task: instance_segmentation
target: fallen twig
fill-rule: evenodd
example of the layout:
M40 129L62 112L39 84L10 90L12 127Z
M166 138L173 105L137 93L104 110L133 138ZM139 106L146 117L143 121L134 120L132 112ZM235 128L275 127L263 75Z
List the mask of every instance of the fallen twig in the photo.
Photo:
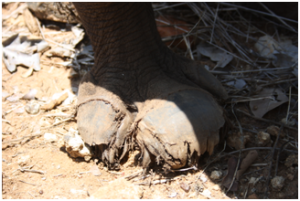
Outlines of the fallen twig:
M252 167L267 166L269 164L267 163L254 163L256 164L251 164Z
M292 127L289 126L282 123L277 122L275 121L269 120L262 118L256 117L251 115L246 112L243 111L239 109L237 109L235 110L246 115L253 118L254 119L255 119L269 123L274 124L285 127L286 128L288 128L295 131L298 131L298 128Z
M46 174L42 171L37 170L25 169L19 166L19 167L18 171L19 170L22 172L29 172L41 174Z
M220 2L220 4L232 7L234 7L246 10L252 12L258 13L260 14L269 16L274 17L274 15L264 12L256 10L249 8L234 4L222 2ZM282 17L281 16L279 17L283 20L289 21L294 23L298 23L299 22L288 18Z
M41 32L42 37L44 40L59 46L65 49L67 49L71 51L75 52L75 49L73 48L66 47L65 45L61 44L46 38L45 37L41 28L41 26L39 20L36 18L35 18L37 22L39 28L40 34Z
M27 4L24 4L20 6L15 10L8 15L7 16L3 16L2 19L3 20L7 20L8 19L17 13L22 11L23 10L27 8Z
M135 173L124 177L125 179L130 180L138 176L139 176L139 174L144 170L141 170Z
M166 6L158 8L155 8L152 10L157 11L170 8L180 6L185 4L187 3L177 3L179 4L169 5L171 6Z
M277 15L262 3L260 2L258 2L261 6L265 8L271 15L273 17L277 18L278 20L292 31L296 33L298 33L294 28L289 25L284 21L283 20L282 18Z
M7 141L7 143L11 143L20 141L26 138L28 138L33 139L31 138L42 136L42 134L36 134L38 135L25 136L21 138L13 140Z
M29 183L22 180L19 180L20 182L31 185L36 186L36 184Z
M298 78L295 78L291 79L283 80L271 82L266 84L260 85L260 87L265 87L271 85L283 83L293 82L294 81L298 81Z
M220 157L221 153L223 153L226 147L226 143L227 144L225 140L224 145L224 147L222 151L219 153L217 157L206 165L206 166L199 175L198 178L199 180L200 178L205 171L209 165L216 161L219 157L222 158Z
M5 122L11 125L10 121L3 119L2 118L2 122Z
M135 185L150 185L148 184L153 185L165 183L167 182L177 180L175 179L163 179L159 180L151 181L146 181Z
M56 114L48 114L44 116L47 117L65 117L70 118L74 117L74 114L59 113L54 113Z
M193 166L191 167L182 169L174 170L172 171L179 172L191 170L197 170L199 169L195 166Z
M8 114L16 109L20 108L21 107L25 105L19 105L15 107L8 111L4 112L3 116L4 114L4 116Z
M239 155L238 162L236 167L235 172L229 187L226 192L225 194L227 194L233 185L234 182L239 168L241 159L241 152L240 150Z
M208 167L210 165L215 162L221 158L238 153L241 151L241 152L253 150L273 150L273 147L251 147L253 148L248 148L242 149L235 151L223 154L224 155L218 155L216 158L209 162L208 163L201 173L199 174L198 179L200 179L200 177ZM293 153L297 154L299 152L297 151L290 150L286 149L283 149L283 150ZM280 148L275 148L276 150L280 150Z
M237 175L238 170L241 162L241 149L239 152L238 162L236 167L235 172L229 187L226 192L225 194L227 194L233 185L234 182ZM235 114L233 104L230 105L233 107L231 107L233 115L234 115L238 124L240 132L242 136L242 144L244 144L244 137L243 130L239 121L236 115Z
M209 71L213 74L223 74L225 75L230 74L228 75L232 74L236 74L249 73L254 73L268 71L282 70L293 69L290 67L279 67L277 68L269 68L259 69L251 70L235 71ZM293 80L295 79L290 79Z
M291 97L291 85L289 88L289 100L287 112L286 118L286 122L288 122L288 118L290 109Z
M270 160L270 164L269 171L266 182L266 188L264 196L264 199L267 199L268 198L269 184L271 178L270 175L271 177L271 172L273 160L274 155L275 151L280 135L280 134L282 131L283 127L281 126L276 138L276 140L272 149Z
M72 118L68 118L63 120L59 122L57 122L50 126L45 127L41 127L41 129L46 129L51 128L65 122L72 120L74 120L74 117L70 117Z

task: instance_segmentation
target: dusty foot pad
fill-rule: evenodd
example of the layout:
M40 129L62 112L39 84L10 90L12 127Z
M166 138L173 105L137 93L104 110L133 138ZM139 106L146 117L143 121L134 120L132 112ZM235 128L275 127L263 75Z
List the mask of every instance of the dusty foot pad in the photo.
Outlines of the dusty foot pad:
M138 123L137 136L138 143L142 149L142 166L147 167L150 162L150 154L155 156L157 163L163 162L164 166L169 169L179 169L187 164L189 165L196 164L200 155L207 151L211 154L213 151L214 147L219 141L219 129L223 126L224 122L221 109L210 94L202 90L193 90L191 89L175 93L168 96L167 100L153 100L147 105L146 114Z
M122 151L123 153L127 152L127 145L128 135L127 128L130 123L130 119L126 115L119 111L114 110L111 104L101 101L90 101L79 106L78 111L77 118L78 126L78 130L84 141L88 144L96 147L96 153L103 161L107 163L109 168L118 168L119 162L123 156Z

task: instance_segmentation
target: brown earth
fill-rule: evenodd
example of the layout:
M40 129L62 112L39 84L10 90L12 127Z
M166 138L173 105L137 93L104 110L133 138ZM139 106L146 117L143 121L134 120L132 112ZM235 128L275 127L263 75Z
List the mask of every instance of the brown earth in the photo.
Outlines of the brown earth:
M269 170L269 162L270 150L257 149L258 157L250 168L244 173L239 182L238 191L226 193L227 189L221 185L222 181L228 170L227 161L233 154L221 158L207 167L208 162L216 158L223 148L222 144L216 148L214 156L205 156L200 159L199 169L165 174L156 167L152 168L144 180L139 176L127 181L127 177L143 170L135 163L139 153L139 150L132 151L123 162L119 171L109 171L101 162L96 165L94 159L88 162L81 158L71 158L62 146L60 141L70 128L77 129L76 119L72 118L55 126L51 126L55 122L67 119L68 118L55 116L49 117L45 115L63 113L72 115L75 110L76 100L70 105L60 105L49 111L41 110L37 115L31 115L22 109L30 100L20 100L12 102L2 98L2 198L7 199L42 199L113 198L170 199L168 198L185 199L189 198L196 199L212 198L216 199L239 198L245 197L255 199L264 197ZM31 102L42 104L54 94L67 89L76 93L81 75L85 73L69 76L73 72L71 68L56 64L66 60L58 57L47 57L45 52L40 55L42 69L26 78L21 77L28 69L21 66L17 67L17 71L11 74L2 62L2 91L11 95L17 90L20 94L25 94L31 89L37 89L36 99ZM294 148L292 152L282 151L277 161L277 151L274 155L271 176L275 175L275 167L278 163L277 175L285 178L284 185L281 190L275 189L269 183L269 198L298 198L298 171L297 152ZM250 125L258 130L265 130L273 124L261 121L239 114L240 125ZM258 147L272 147L276 140L276 136L271 135L270 143L258 146L256 133L244 131L247 140L245 148ZM276 147L281 147L286 143L286 139L292 140L295 145L298 141L298 132L284 127ZM15 31L25 26L23 15L19 14L17 18L9 18L3 24L3 31L11 25L10 31ZM264 118L276 121L283 118L286 114L288 105L285 104L267 114ZM16 3L11 3L1 9L4 17L22 4ZM44 139L45 132L54 134L58 137L53 143ZM216 170L223 175L214 181L211 177L211 173ZM58 38L68 37L69 31L57 33ZM40 126L43 118L50 124L49 128ZM251 176L260 180L254 185L249 183ZM240 136L237 132L233 131L227 135ZM227 147L224 152L228 153L235 150ZM238 109L244 110L246 105L238 105ZM240 156L245 157L248 152L244 151ZM54 31L46 28L45 33ZM289 164L285 163L289 157ZM238 157L238 153L234 155Z

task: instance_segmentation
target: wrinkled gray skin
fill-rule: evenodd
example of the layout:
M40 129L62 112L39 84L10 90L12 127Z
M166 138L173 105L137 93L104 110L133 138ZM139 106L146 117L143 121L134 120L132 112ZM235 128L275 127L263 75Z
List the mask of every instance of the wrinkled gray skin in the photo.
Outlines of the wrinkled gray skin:
M144 168L148 167L151 161L160 164L167 169L175 169L196 164L200 155L207 151L211 154L215 145L219 142L219 130L224 124L222 110L215 100L212 95L220 99L227 99L227 94L218 80L201 66L192 61L174 54L163 44L157 31L152 8L150 3L74 3L79 15L93 46L95 54L95 64L91 71L83 78L79 87L78 106L78 129L85 142L96 147L97 155L111 168L118 168L120 161L136 141L141 149L141 155L139 159Z

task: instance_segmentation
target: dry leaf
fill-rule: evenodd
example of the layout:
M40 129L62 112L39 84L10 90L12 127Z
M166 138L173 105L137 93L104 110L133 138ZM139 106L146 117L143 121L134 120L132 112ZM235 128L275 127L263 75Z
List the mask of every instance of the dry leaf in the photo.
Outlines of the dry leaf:
M46 104L41 107L41 109L46 110L50 110L54 108L56 106L61 104L64 100L68 98L68 94L69 93L65 92L58 97L51 100L50 103Z
M37 89L30 89L30 91L23 96L22 99L29 100L30 100L34 99L36 94L37 94Z
M251 150L253 151L249 151L249 153L247 155L242 161L238 171L237 172L236 179L239 180L242 175L248 168L256 159L258 156L258 152L255 150Z
M21 77L26 78L32 75L33 71L33 66L32 66L22 75L21 76Z
M197 46L197 52L202 55L209 57L213 61L217 61L217 63L215 67L220 67L222 68L226 66L233 58L233 56L213 46L206 44L201 44Z
M32 34L37 34L39 33L39 29L36 19L28 9L25 9L23 13L25 21L25 23L29 30Z
M268 112L284 103L288 101L288 97L279 89L277 88L264 88L258 95L262 97L267 97L261 100L250 101L250 106L251 110L255 117L259 117L260 118L262 117Z

